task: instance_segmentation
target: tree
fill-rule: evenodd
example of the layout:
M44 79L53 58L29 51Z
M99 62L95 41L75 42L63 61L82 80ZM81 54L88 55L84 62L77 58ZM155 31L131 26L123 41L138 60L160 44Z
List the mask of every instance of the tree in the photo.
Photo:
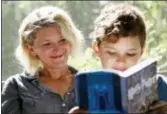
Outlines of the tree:
M103 6L110 3L115 4L125 2L132 4L136 6L144 13L145 19L147 26L147 48L146 46L147 51L146 55L150 57L156 57L158 60L158 70L167 70L167 55L166 57L167 49L167 20L167 1L110 1L74 1L2 1L2 80L6 79L8 76L22 71L22 67L19 64L14 57L14 52L17 45L18 40L18 36L17 32L21 22L26 15L33 10L42 6L49 5L57 6L67 11L71 15L72 19L80 30L83 32L85 39L86 44L85 49L85 54L86 55L74 62L68 61L78 69L87 68L100 68L100 63L97 57L95 57L91 48L91 40L89 36L93 29L94 20L100 12Z
M140 8L144 14L147 27L147 48L146 46L147 52L147 56L154 57L158 59L158 70L160 71L167 70L167 55L166 57L167 49L167 43L166 45L167 39L167 5L167 1L136 1L138 2L134 2L133 4Z

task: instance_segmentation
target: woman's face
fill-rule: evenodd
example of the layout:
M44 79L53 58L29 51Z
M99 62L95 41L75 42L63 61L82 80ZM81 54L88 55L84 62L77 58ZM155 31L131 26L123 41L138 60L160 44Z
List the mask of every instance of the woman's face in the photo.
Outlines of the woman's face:
M67 64L68 57L70 53L71 47L70 43L65 39L61 36L61 33L59 29L55 26L48 26L50 27L45 27L38 30L36 34L36 39L34 41L32 46L29 46L31 51L33 55L35 55L40 59L44 66L44 67L49 68L58 68L66 66Z
M98 53L97 54L99 57L101 61L103 68L108 69L113 69L123 71L137 63L141 56L143 51L143 48L141 48L139 38L137 37L127 36L129 37L120 37L117 42L114 43L110 42L103 41L100 45L98 49Z

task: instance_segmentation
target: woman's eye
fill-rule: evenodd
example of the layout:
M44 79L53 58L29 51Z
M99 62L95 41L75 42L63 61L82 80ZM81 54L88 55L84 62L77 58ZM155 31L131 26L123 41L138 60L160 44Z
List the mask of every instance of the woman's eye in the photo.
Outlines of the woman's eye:
M61 39L59 42L60 45L63 45L67 43L66 41L68 40L64 39Z
M127 53L127 55L131 57L136 55L136 53Z
M49 43L46 43L42 44L42 46L49 46L51 44Z

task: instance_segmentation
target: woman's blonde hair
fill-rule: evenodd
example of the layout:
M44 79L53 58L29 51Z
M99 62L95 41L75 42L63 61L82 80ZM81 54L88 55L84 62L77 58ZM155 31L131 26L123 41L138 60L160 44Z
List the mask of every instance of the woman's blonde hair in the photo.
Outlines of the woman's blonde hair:
M38 68L43 67L41 61L36 58L32 56L28 49L27 45L32 44L35 38L35 34L36 30L45 26L54 25L58 26L60 28L63 39L64 38L71 43L72 47L71 55L73 56L77 55L75 54L81 49L78 47L82 47L81 44L83 44L84 38L83 40L83 36L81 33L76 27L70 17L66 12L59 8L52 6L45 6L38 9L36 9L28 15L25 18L21 24L18 33L19 31L19 44L16 50L16 57L20 62L26 71L31 72L31 73L37 71Z

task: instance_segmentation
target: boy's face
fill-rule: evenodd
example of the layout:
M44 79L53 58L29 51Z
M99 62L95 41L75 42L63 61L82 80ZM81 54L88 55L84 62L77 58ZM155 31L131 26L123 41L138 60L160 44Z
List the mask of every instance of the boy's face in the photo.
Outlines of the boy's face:
M113 69L123 71L137 63L141 56L143 51L143 48L141 48L139 38L137 37L129 36L127 37L121 37L114 43L113 43L110 41L103 41L98 48L97 46L96 48L97 50L95 51L95 46L94 48L93 46L96 55L100 58L103 68L108 69Z

